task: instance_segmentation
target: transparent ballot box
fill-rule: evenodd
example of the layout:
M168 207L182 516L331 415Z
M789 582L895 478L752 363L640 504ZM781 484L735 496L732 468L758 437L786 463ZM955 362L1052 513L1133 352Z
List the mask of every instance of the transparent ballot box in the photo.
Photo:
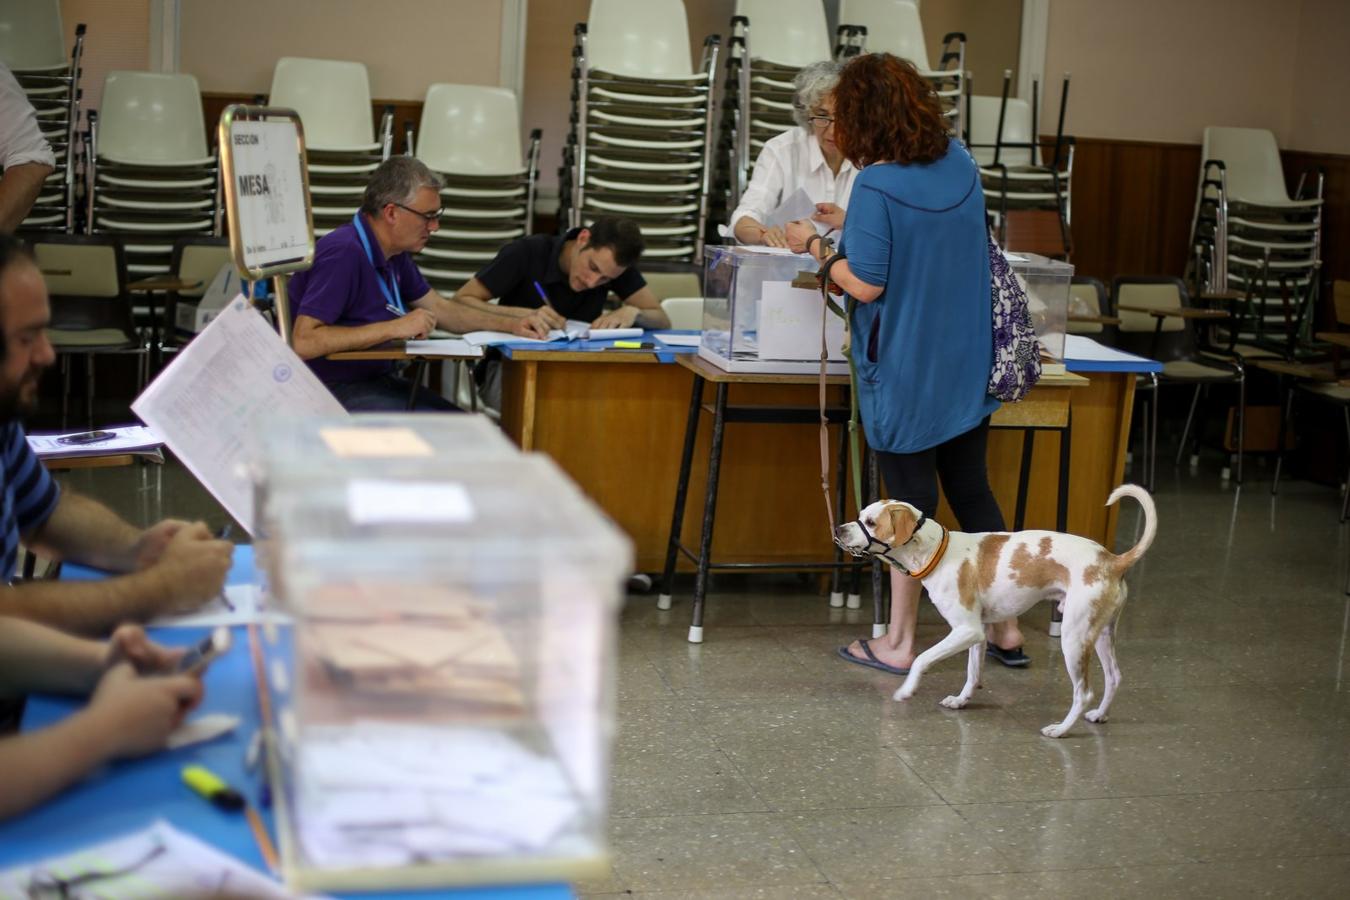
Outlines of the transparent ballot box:
M519 456L519 449L492 420L482 414L431 415L414 413L370 413L336 417L312 417L299 422L276 418L266 421L251 438L252 478L254 498L254 534L263 534L268 498L273 484L304 477L337 478L368 473L373 469L386 472L396 468L422 472L439 457L445 466L467 459L500 459Z
M734 372L785 373L815 373L819 371L823 302L816 288L792 288L792 282L802 271L814 275L819 265L809 257L766 248L711 244L706 248L702 337L698 355L723 369ZM829 372L847 375L847 363L842 352L844 322L831 312L826 317L827 345L830 349Z
M1007 252L1006 256L1013 271L1027 293L1029 309L1035 331L1046 354L1058 361L1063 361L1071 282L1075 270L1072 264L1031 253Z
M545 457L521 454L492 459L458 458L452 448L437 446L433 459L329 477L294 470L271 478L260 557L266 566L272 604L291 624L266 628L262 642L271 712L268 747L285 879L297 891L352 890L531 880L574 880L607 871L606 839L615 629L623 582L633 565L632 543Z

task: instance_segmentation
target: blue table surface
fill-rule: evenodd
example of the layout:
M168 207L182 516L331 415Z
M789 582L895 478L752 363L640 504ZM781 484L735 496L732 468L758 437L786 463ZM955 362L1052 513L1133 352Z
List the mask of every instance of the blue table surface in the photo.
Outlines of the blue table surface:
M183 766L201 763L257 803L262 774L245 770L244 750L260 722L246 630L236 627L232 649L214 662L204 675L205 698L199 712L224 712L241 717L241 725L228 737L143 758L115 762L31 812L0 823L0 868L35 862L143 829L156 819L164 819L259 870L267 871L243 814L220 811L189 790L179 778ZM558 900L574 896L565 884L531 885L332 894L337 897L365 898L447 897L456 900ZM26 730L51 724L76 710L84 701L34 695L29 700L23 724ZM252 546L237 546L228 584L246 584L255 580ZM208 629L190 628L155 629L154 638L167 645L185 645L203 637ZM77 566L66 566L62 578L85 579L102 577L100 573ZM275 826L270 809L262 809L261 813L275 841Z
M661 341L658 333L689 335L699 335L699 330L657 329L645 331L641 338L632 338L623 340L636 340L657 344L654 350L637 350L630 348L614 348L615 340L583 340L502 344L496 347L509 360L515 351L554 351L604 353L654 353L660 363L674 363L676 355L697 353L697 347L668 345Z

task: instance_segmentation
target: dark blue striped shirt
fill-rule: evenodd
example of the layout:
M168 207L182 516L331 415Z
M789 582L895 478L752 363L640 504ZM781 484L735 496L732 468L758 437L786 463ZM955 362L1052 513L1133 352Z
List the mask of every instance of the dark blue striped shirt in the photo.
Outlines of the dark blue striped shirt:
M16 569L18 545L22 534L28 534L42 526L54 511L59 501L59 488L29 446L22 426L15 421L0 427L0 528L3 532L3 555L0 559L0 575L6 585L12 582Z

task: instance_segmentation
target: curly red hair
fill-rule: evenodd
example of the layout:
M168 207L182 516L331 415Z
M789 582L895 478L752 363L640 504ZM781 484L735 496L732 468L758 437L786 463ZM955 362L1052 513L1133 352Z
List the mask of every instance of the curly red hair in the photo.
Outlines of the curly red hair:
M889 53L858 55L845 66L834 89L835 141L844 156L859 167L878 162L892 161L904 164L934 162L946 153L949 139L946 120L931 83L909 62Z

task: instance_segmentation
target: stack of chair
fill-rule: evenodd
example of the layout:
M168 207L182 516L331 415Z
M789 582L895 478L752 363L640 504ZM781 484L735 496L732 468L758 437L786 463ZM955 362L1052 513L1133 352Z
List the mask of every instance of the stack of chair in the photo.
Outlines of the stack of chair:
M1039 107L1039 84L1033 80L1032 101L1009 97L1012 72L1005 72L1002 96L996 97L975 95L968 98L968 124L967 143L980 168L987 212L1002 244L1006 236L1008 216L1027 210L1053 211L1057 215L1063 248L1070 249L1071 194L1074 153L1074 139L1063 134L1064 118L1069 82L1067 75L1062 88L1059 121L1052 151L1048 154L1041 145L1037 125L1037 111Z
M73 46L67 54L59 0L25 0L4 4L0 9L0 60L9 67L35 110L42 135L51 146L56 158L55 170L47 179L29 214L19 226L24 230L55 230L69 233L75 231L75 178L77 145L76 136L80 113L80 73L85 24L77 25Z
M710 202L710 220L730 225L727 219L749 182L758 154L768 140L797 126L793 115L794 77L806 65L833 57L822 0L738 0L731 26L725 70L716 182Z
M392 146L393 113L386 109L377 136L374 129L369 81L366 67L359 62L283 57L276 64L268 102L270 106L293 109L299 114L304 131L315 236L322 236L352 218L359 208L369 176L389 154Z
M588 22L576 25L575 34L571 124L560 173L561 220L573 227L585 225L602 215L621 215L633 219L640 227L647 247L644 258L701 262L708 209L714 130L714 89L721 40L716 35L706 38L699 68L692 66L685 10L680 0L652 0L638 5L618 0L592 0Z
M964 134L965 61L966 38L963 33L955 32L944 35L942 54L937 69L930 66L921 18L916 0L839 0L839 26L845 36L846 55L851 55L851 48L861 46L868 52L886 52L910 61L931 82L951 123L952 134Z
M89 113L90 127L86 133L87 231L115 236L122 241L129 280L170 273L175 240L186 235L220 234L220 186L217 153L207 146L200 91L192 75L115 71L106 76L100 114Z
M447 297L474 276L505 243L533 232L533 223L541 133L537 128L530 133L528 146L522 151L517 99L512 91L503 88L450 84L432 84L427 91L419 130L407 145L412 153L440 176L444 183L440 198L444 211L439 228L419 256L419 268L433 288Z
M1200 179L1193 219L1190 276L1202 294L1242 294L1235 325L1224 334L1230 350L1250 359L1265 356L1292 357L1308 349L1319 279L1324 180L1322 172L1303 173L1292 198L1287 189L1278 147L1272 132L1262 129L1213 127L1205 128Z

